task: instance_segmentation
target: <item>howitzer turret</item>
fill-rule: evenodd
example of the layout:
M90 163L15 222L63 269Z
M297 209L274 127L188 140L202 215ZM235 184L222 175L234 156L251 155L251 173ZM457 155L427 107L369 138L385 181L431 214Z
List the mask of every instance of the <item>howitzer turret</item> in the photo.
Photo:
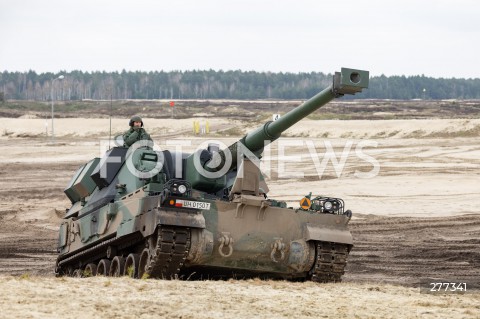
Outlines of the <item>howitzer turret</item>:
M149 147L113 147L101 158L95 158L79 168L64 191L72 205L67 211L59 230L58 255L55 271L57 275L89 276L94 275L118 276L125 275L137 278L188 278L247 277L258 276L267 278L306 279L322 282L340 281L345 269L348 254L353 246L353 240L347 226L353 212L345 209L344 200L333 197L307 195L299 201L299 208L288 207L284 200L267 198L268 188L257 164L265 146L280 137L281 133L331 100L345 94L355 94L368 86L368 72L342 68L341 72L335 73L332 85L276 121L266 123L223 150L214 145L191 154L157 151Z
M281 134L302 119L306 117L332 100L347 94L354 94L362 91L362 89L367 88L369 83L369 72L345 68L341 68L341 72L334 73L332 84L327 88L275 121L270 121L246 135L241 139L234 143L224 150L210 154L201 154L202 150L192 155L187 159L187 179L191 182L193 187L197 187L209 191L217 191L223 187L228 186L228 182L225 175L219 176L215 178L208 178L203 170L199 169L199 165L194 165L195 158L207 172L219 171L227 164L229 167L228 172L236 169L238 159L243 157L245 152L252 154L259 158L265 146L279 138Z

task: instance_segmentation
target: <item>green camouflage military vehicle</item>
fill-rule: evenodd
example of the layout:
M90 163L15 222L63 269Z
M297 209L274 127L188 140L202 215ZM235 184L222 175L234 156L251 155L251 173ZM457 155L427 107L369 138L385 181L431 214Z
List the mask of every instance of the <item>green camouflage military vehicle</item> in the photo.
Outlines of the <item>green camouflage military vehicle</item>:
M266 123L227 148L219 150L218 145L211 145L192 154L156 151L150 147L138 147L143 141L128 147L113 147L101 158L95 158L78 169L65 191L72 204L60 225L58 243L58 257L55 270L57 275L83 276L94 275L117 276L126 275L137 278L211 278L228 277L243 278L252 276L325 282L340 281L353 243L351 234L347 226L352 215L351 210L345 210L344 202L337 198L308 196L301 200L299 208L287 208L284 201L265 198L264 193L269 191L257 164L265 145L280 137L281 133L314 111L335 98L359 92L368 87L369 76L367 71L342 68L341 72L336 72L331 86L275 121Z

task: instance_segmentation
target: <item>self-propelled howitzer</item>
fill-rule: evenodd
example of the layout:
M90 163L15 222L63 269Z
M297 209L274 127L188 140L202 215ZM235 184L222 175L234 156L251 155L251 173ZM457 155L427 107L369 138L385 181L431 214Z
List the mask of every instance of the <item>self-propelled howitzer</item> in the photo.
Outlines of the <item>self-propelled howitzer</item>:
M98 275L161 278L188 278L245 277L256 276L268 278L309 279L322 282L337 281L341 279L353 241L347 226L352 212L345 209L343 200L333 197L307 195L300 200L300 208L290 208L280 199L267 199L268 188L258 166L258 160L267 144L280 137L281 133L334 98L347 94L355 94L368 86L368 72L343 68L334 76L332 85L276 121L267 123L222 151L215 144L191 154L154 150L150 147L113 147L101 158L95 158L79 168L64 192L72 203L60 225L56 274L83 276Z

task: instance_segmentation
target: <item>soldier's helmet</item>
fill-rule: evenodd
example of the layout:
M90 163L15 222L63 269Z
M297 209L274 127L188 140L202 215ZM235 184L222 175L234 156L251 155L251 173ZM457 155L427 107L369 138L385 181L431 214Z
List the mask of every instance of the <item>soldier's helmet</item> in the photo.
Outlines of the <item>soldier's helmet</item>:
M143 122L141 118L142 117L137 116L133 116L130 120L129 125L131 127L133 127L135 121L136 122L141 122L141 127L143 127Z

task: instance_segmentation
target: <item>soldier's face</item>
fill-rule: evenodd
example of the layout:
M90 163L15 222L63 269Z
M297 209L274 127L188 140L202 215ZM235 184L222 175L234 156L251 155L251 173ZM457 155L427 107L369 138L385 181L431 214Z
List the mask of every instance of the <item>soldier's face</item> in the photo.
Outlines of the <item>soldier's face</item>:
M139 121L135 121L133 124L134 127L141 127L141 122Z

